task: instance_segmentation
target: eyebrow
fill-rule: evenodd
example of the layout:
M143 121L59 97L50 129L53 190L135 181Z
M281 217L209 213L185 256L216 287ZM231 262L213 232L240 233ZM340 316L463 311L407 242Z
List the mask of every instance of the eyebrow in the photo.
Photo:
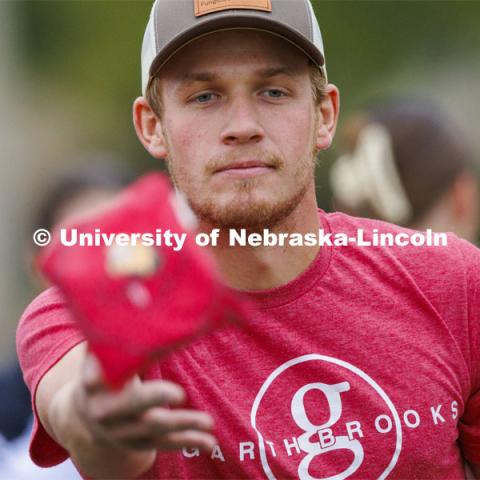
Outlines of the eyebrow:
M269 78L280 75L293 76L295 76L296 71L294 69L287 67L281 66L283 67L277 67L262 69L257 71L256 73L265 78Z
M182 84L188 84L198 82L205 82L217 80L219 76L212 73L206 72L200 72L196 73L188 73L184 76L182 80Z
M188 73L183 77L182 82L183 85L188 85L197 82L209 82L219 80L222 76L209 72L191 72L193 73ZM271 78L280 75L286 75L292 77L295 75L295 70L287 67L282 66L280 67L274 67L256 70L255 73L257 75L264 78Z

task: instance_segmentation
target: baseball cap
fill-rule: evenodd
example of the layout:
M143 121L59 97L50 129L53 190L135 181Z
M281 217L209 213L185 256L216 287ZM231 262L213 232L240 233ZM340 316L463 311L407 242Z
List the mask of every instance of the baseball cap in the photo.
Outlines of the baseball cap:
M141 58L142 78L142 92L145 94L150 78L174 55L182 48L194 40L211 33L224 30L241 29L264 31L281 37L296 46L318 66L326 78L324 50L320 28L311 4L309 0L155 0L146 29L143 41Z

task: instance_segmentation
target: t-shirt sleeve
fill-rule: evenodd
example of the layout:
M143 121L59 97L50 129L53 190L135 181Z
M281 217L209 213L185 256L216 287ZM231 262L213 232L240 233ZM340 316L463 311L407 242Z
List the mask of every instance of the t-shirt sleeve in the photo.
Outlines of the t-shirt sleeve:
M84 339L63 297L57 288L53 287L47 290L37 297L26 309L20 320L17 331L17 352L25 381L31 393L32 404L34 419L30 443L30 455L34 463L43 467L50 467L62 462L69 457L68 452L52 439L40 423L35 404L35 397L38 385L45 374L70 350Z
M470 336L471 381L472 385L470 396L466 404L464 412L459 425L460 442L463 454L467 461L476 464L480 464L480 250L466 242L462 242L463 246L462 251L464 259L467 294L467 302L468 324Z

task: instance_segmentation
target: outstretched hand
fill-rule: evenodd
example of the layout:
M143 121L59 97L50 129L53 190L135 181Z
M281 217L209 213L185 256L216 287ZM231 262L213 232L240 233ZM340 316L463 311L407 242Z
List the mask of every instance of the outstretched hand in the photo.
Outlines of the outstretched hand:
M83 373L73 392L73 403L79 417L88 431L95 440L109 443L122 447L141 451L158 449L165 450L172 450L184 448L198 448L209 452L217 442L212 434L213 420L211 416L203 412L179 408L186 400L185 391L177 384L165 380L143 381L136 377L126 384L121 390L115 391L108 388L104 381L99 363L93 355L87 354L83 368Z

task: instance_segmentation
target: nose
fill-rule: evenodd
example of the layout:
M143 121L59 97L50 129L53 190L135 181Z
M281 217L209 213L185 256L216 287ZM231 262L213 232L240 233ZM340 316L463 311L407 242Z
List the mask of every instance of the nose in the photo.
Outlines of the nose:
M264 130L259 120L257 111L256 111L253 99L246 96L236 97L231 103L231 106L226 116L226 120L221 134L222 142L227 145L245 144L252 143L259 143L264 137Z

